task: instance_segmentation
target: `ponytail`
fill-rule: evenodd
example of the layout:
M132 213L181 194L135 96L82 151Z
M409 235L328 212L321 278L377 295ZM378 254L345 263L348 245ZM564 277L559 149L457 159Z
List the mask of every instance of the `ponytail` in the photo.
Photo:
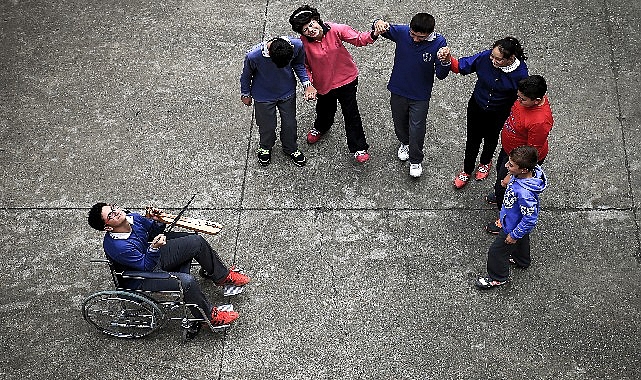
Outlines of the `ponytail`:
M509 57L514 56L521 61L527 60L527 56L525 55L524 50L520 42L516 38L508 36L495 42L492 47L493 48L498 47L504 57Z

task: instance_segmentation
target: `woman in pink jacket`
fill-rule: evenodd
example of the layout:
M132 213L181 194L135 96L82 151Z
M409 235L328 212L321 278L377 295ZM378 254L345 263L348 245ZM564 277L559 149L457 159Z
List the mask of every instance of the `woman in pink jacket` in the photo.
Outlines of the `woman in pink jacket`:
M321 21L319 12L314 8L306 5L295 10L290 17L289 21L294 31L301 34L306 56L306 66L313 85L317 90L316 117L313 128L307 133L307 142L314 145L332 126L337 108L337 102L340 103L344 118L347 142L349 150L353 153L357 162L366 162L369 158L368 147L357 103L358 70L352 57L343 44L343 41L358 47L373 43L380 33L376 31L366 32L359 32L347 25Z

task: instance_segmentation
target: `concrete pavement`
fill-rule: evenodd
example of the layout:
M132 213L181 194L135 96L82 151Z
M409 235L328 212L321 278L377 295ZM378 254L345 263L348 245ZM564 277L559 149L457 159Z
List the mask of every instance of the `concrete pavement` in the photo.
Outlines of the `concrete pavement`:
M266 36L292 34L286 18L301 3L236 1L32 2L15 0L0 2L0 133L0 221L2 284L0 377L7 379L437 379L640 379L640 204L641 194L640 21L641 5L629 0L497 3L492 1L424 3L387 1L313 2L325 20L346 23L365 31L375 16L402 23L421 10L432 13L456 56L474 54L507 34L520 38L527 51L530 71L548 79L555 122L545 168L551 184L542 197L542 219L532 236L533 266L526 271L514 270L511 285L481 293L470 282L484 270L487 249L493 238L481 229L496 213L482 201L493 181L475 182L456 192L451 179L461 169L465 136L465 107L476 78L452 75L435 86L430 108L424 175L412 181L406 165L398 161L386 87L392 63L394 44L382 39L371 46L350 49L360 69L359 102L373 159L364 165L355 163L347 150L340 115L330 133L316 145L308 146L303 139L314 118L313 104L298 100L299 142L309 161L305 168L294 167L276 145L272 165L261 168L253 157L259 138L251 110L239 101L239 76L245 51ZM108 271L88 261L102 256L100 235L86 224L87 209L96 201L115 202L141 212L148 203L173 211L197 193L188 214L225 224L222 234L206 237L228 263L240 263L254 279L243 294L231 300L242 317L225 334L204 332L193 341L182 343L178 326L170 325L154 335L135 342L102 336L83 320L79 308L85 296L111 287ZM214 302L226 302L215 286L203 284Z

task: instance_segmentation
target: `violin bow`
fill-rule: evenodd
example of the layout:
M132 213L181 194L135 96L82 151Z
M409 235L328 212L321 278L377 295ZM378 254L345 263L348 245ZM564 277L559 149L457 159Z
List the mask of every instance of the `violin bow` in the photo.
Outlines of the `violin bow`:
M180 218L181 216L188 207L195 197L196 195L195 193L187 203L177 215L174 219L173 221L165 231L165 234L171 232L171 231L176 224Z

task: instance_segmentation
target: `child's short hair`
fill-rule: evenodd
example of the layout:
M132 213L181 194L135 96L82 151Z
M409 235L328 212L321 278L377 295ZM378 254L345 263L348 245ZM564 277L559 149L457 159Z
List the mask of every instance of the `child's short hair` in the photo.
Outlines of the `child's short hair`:
M520 92L527 97L531 99L540 99L544 96L547 91L547 85L545 80L542 76L538 75L530 75L530 76L519 81L517 87Z
M275 64L278 68L282 68L288 65L292 58L294 53L292 44L288 41L283 38L278 37L273 39L269 41L270 45L268 50L270 57Z
M420 33L425 33L429 34L434 32L435 26L435 18L431 14L425 13L418 13L411 19L410 23L410 27L412 31Z
M511 151L509 158L517 165L522 169L525 169L529 171L533 171L536 166L538 162L538 152L535 147L525 145L516 148Z

